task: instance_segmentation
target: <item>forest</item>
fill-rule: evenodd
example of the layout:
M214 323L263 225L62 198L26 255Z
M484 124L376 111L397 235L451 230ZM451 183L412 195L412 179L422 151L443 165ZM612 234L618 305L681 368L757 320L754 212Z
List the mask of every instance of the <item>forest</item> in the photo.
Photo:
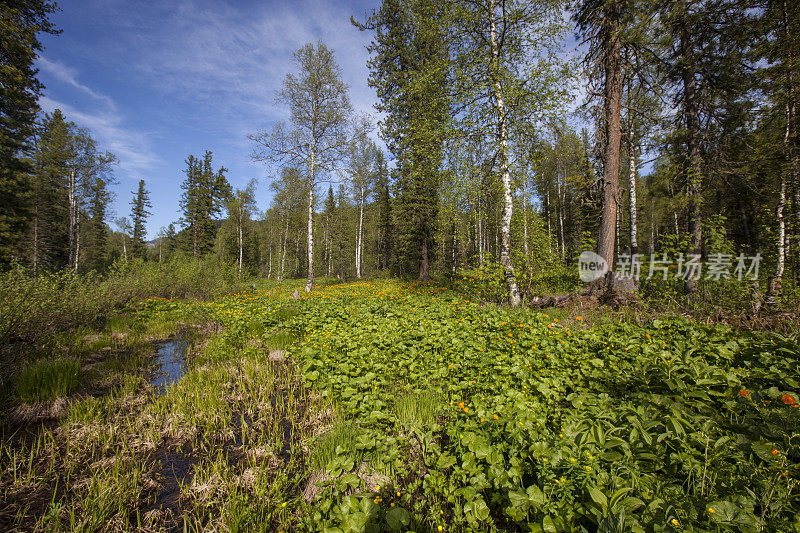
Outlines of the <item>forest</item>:
M182 155L169 186L181 212L156 232L148 232L156 183L143 175L131 192L117 155L67 110L41 108L46 89L39 76L45 34L58 46L57 14L71 7L46 0L0 0L0 519L1 529L19 531L263 531L800 532L800 108L800 5L786 0L384 0L337 23L369 39L363 73L377 101L371 114L355 106L337 51L319 38L295 50L276 94L264 96L283 118L246 132L249 160L260 175L240 186L213 145Z

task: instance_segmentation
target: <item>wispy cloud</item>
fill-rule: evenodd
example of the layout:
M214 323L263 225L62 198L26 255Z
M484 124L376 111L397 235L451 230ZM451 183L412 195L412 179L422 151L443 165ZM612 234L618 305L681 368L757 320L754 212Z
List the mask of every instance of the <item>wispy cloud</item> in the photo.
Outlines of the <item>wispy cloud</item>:
M43 111L50 113L59 108L65 115L67 119L82 127L88 128L93 136L98 140L100 147L114 153L120 160L119 168L133 179L162 161L154 152L146 135L125 127L121 115L112 108L112 110L89 113L80 110L68 104L44 96L39 99L39 104Z
M56 61L52 61L44 57L39 57L37 61L38 67L58 80L75 88L95 99L102 102L107 106L111 108L115 107L114 102L108 97L98 93L89 87L77 81L77 74L76 70Z
M368 54L364 48L370 37L360 32L349 23L350 7L312 0L259 4L243 8L225 3L202 0L186 0L161 13L159 24L121 35L118 50L126 50L131 64L139 74L149 79L161 94L168 98L192 102L212 116L237 133L271 125L274 121L285 117L285 110L275 105L274 98L286 74L295 70L291 54L304 44L321 40L334 50L346 82L351 86L351 97L355 110L373 111L374 93L366 84Z

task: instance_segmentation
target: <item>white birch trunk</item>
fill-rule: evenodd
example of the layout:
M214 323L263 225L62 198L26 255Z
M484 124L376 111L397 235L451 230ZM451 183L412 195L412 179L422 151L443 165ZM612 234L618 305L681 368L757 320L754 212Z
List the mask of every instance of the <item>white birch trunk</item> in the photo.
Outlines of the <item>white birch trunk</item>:
M314 278L313 251L313 210L315 174L315 155L314 150L312 147L311 160L311 166L308 202L308 251L308 275L305 287L305 291L308 293L312 290Z
M527 180L523 177L523 194L521 203L523 215L523 224L524 252L528 269L530 270L531 262L529 247L528 225L527 212Z
M75 214L76 200L75 181L74 170L71 170L69 176L68 194L69 210L69 243L68 268L72 267L75 260L76 236L75 232L76 228L76 219Z
M552 237L551 222L550 218L551 208L549 190L546 193L546 203L547 207L546 212L547 223L548 241L548 253L552 258Z
M285 278L285 270L286 248L286 243L288 236L288 216L284 210L282 213L281 218L282 232L283 234L281 242L280 274L279 281L283 281Z
M239 215L238 234L239 256L238 262L238 266L239 276L241 277L242 273L243 253L243 238L242 221L241 212Z
M490 0L489 5L490 29L490 40L492 55L494 102L499 118L498 131L498 139L500 147L500 171L502 179L503 195L503 207L501 227L502 238L500 253L500 261L504 269L510 304L515 307L521 302L513 267L510 256L511 237L510 233L513 210L513 202L511 190L511 178L508 163L508 139L505 104L499 77L499 46L494 12L495 8L494 1Z
M77 208L76 210L76 215L75 236L75 240L76 244L75 247L74 268L77 273L79 263L80 251L80 225L77 219Z
M630 232L631 254L638 254L638 239L637 216L637 206L636 161L635 148L631 140L629 144L629 183L630 205ZM630 139L633 139L634 131L630 130Z
M267 278L271 280L271 276L273 267L273 246L271 242L269 245L269 249L268 262L269 260L268 274Z
M363 212L364 192L362 187L360 191L359 210L359 222L357 236L356 265L356 275L358 279L361 279L362 245L363 217Z

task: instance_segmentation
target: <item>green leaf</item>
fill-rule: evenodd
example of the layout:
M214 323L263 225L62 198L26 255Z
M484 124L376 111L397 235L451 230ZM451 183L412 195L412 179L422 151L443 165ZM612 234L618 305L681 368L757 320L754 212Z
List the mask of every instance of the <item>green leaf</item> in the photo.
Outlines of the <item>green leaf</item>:
M601 507L602 510L604 511L608 510L608 500L605 494L600 489L595 486L588 486L587 489L592 500Z
M527 493L520 491L510 491L508 494L510 502L513 507L525 510L529 509L531 502Z
M408 526L410 523L410 515L405 509L398 507L390 508L386 513L386 522L392 531L400 531L403 526Z
M527 494L529 498L531 504L535 506L540 509L546 505L549 500L546 494L536 485L532 485L527 488Z

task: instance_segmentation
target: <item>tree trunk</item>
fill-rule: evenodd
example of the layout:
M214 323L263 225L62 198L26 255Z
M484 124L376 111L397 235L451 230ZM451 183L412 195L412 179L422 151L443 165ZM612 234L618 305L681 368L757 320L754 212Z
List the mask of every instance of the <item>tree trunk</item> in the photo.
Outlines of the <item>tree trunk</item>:
M523 193L521 205L523 216L523 227L524 249L525 258L528 269L530 272L531 266L531 260L529 246L528 224L527 213L527 180L523 177Z
M495 8L494 1L490 0L489 5L490 29L490 40L492 55L494 103L499 119L497 137L500 147L499 154L503 196L503 206L501 228L501 235L500 262L504 269L509 299L511 306L518 306L520 302L520 297L513 266L510 257L511 237L510 233L513 210L513 202L511 188L511 179L508 161L508 147L507 118L504 97L499 77L500 61L500 45L498 40L495 17Z
M638 253L638 239L637 216L637 176L635 147L633 143L634 135L634 131L632 127L630 131L629 150L629 169L630 219L630 246L632 255Z
M364 193L363 188L361 188L359 206L359 221L357 235L356 265L356 275L358 279L361 279L362 243L363 217L363 211Z
M620 254L620 243L621 239L620 236L620 232L622 224L622 219L621 215L622 211L621 206L618 205L617 212L616 222L615 227L615 241L616 245L615 248L615 252L617 256Z
M792 122L792 104L787 103L786 110L787 125L784 140L784 146L787 161L784 170L781 174L780 180L779 199L776 209L776 218L778 223L777 242L777 260L775 273L768 287L768 301L773 304L782 291L782 279L785 267L786 253L786 224L784 212L786 205L787 179L787 174L791 174L791 144Z
M127 262L127 252L125 234L123 229L122 235L123 255L124 261Z
M69 243L68 264L68 268L72 268L75 260L76 242L76 188L74 170L70 170L68 190L69 214Z
M39 227L38 204L35 209L34 222L33 254L33 273L35 280L38 276L39 248L39 242L38 233Z
M314 278L313 251L313 215L314 183L314 156L312 153L311 166L311 175L309 187L308 218L308 251L308 275L305 287L307 293L311 292L313 286Z
M283 236L281 244L280 275L280 281L283 281L285 278L285 265L287 244L288 234L288 228L289 224L288 215L284 209L282 212L281 221L283 232Z
M656 233L654 213L654 200L651 199L650 218L650 237L649 250L650 254L655 254L655 242L656 236L655 238Z
M683 112L687 133L687 159L686 172L690 242L691 253L701 255L702 233L702 216L701 212L702 188L700 143L700 127L699 108L695 74L691 66L692 59L690 29L685 23L681 26L679 47L683 64L681 74L684 93ZM696 281L687 279L684 287L686 295L693 295L696 291ZM686 2L682 1L684 13L686 9Z
M271 280L271 276L273 267L273 245L270 241L269 248L269 255L268 262L269 260L268 274L267 278Z
M545 197L545 214L547 221L548 245L548 254L552 257L552 235L550 215L550 200L549 189L547 189Z
M479 259L479 266L483 268L484 262L484 231L482 217L479 203L477 211L477 223L478 221L477 230L478 237Z
M77 208L76 211L75 237L75 253L73 266L73 270L77 272L79 263L80 251L80 225L77 219Z
M564 190L563 184L559 186L559 206L558 211L559 221L560 243L562 261L566 256L566 242L564 224L564 205L565 201Z
M603 180L603 203L598 246L598 254L606 261L609 271L614 271L615 228L617 220L619 159L621 138L620 121L621 95L622 89L621 76L619 32L619 15L617 2L606 5L604 15L606 27L603 36L605 80L604 85L604 124L606 131L603 161L604 165Z
M239 251L238 266L239 276L241 277L242 273L243 253L243 233L242 226L241 213L239 217L238 232L238 239Z
M452 264L451 273L455 276L456 268L456 258L457 236L457 228L454 223L453 228L452 253Z
M419 276L418 280L424 282L430 280L429 271L428 248L427 242L427 238L424 238L421 247L421 254Z

